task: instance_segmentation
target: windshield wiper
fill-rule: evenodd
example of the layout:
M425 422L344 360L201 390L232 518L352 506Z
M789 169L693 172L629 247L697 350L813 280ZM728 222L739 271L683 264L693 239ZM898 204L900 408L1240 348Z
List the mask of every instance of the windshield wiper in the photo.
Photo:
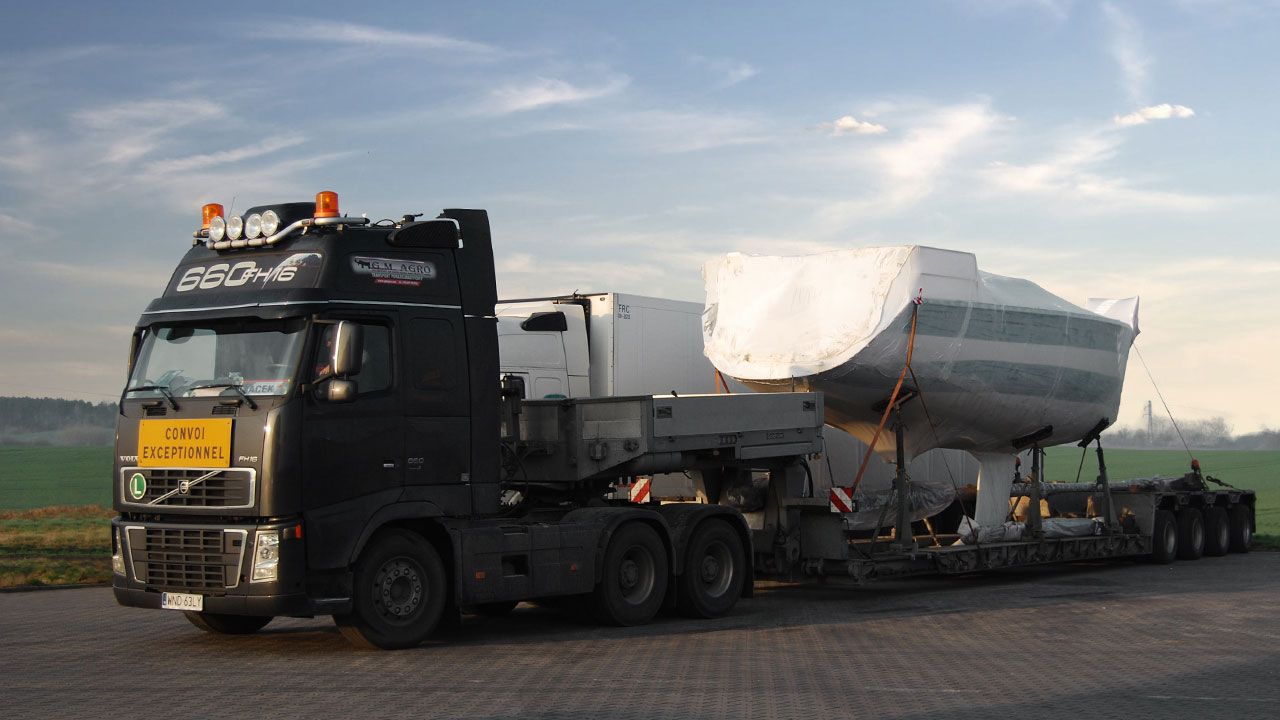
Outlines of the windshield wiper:
M140 391L158 391L168 400L173 410L177 411L179 407L170 391L169 386L165 385L151 384L153 385L144 385L125 389L125 394Z
M186 390L191 390L213 388L231 388L238 392L244 399L252 410L257 410L258 406L251 397L240 385L229 382L217 382L215 383L208 383L189 386Z

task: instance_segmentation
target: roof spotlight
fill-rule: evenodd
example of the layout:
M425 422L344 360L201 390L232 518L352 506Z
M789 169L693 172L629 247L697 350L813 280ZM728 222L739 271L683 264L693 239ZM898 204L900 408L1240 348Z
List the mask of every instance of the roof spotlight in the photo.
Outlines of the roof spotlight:
M226 234L227 229L225 220L222 216L218 215L210 218L208 229L208 239L214 242L218 242L222 240Z
M261 215L257 213L252 213L245 219L244 232L246 237L250 239L258 238L262 232L262 219Z
M261 214L261 235L265 237L273 236L279 228L280 220L278 215L272 210L267 210Z
M227 219L227 227L226 229L227 237L232 240L238 240L242 237L244 230L244 219L238 216L233 216Z

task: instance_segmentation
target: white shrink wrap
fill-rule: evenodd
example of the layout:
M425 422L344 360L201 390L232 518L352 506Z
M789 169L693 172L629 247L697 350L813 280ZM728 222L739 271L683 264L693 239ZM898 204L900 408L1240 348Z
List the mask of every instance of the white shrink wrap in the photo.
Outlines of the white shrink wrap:
M732 253L707 262L703 268L706 296L703 324L705 353L718 370L757 391L823 390L828 422L869 443L883 412L875 407L889 398L906 358L913 308L918 311L912 366L924 397L904 405L906 455L910 458L936 447L1011 454L1011 441L1051 425L1054 431L1040 442L1046 446L1079 440L1103 418L1116 418L1128 353L1137 331L1137 300L1090 300L1088 309L1069 303L1029 281L979 271L974 254L917 246L841 250L808 256L757 256ZM895 451L894 435L886 428L875 449L888 459ZM926 406L934 426L925 420Z

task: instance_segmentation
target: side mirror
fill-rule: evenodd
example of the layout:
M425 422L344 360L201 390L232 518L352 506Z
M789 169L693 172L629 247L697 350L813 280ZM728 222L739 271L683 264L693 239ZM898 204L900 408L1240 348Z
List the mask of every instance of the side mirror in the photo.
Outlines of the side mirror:
M327 402L334 403L348 403L353 401L356 397L358 388L355 381L336 378L331 378L324 386L324 397Z
M332 361L333 376L341 378L357 374L361 371L363 357L363 329L361 325L347 321L340 321L337 326L334 342Z

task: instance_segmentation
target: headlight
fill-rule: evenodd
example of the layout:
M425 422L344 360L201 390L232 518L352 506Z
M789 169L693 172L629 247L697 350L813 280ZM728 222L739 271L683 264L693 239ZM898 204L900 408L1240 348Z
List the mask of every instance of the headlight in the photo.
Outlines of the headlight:
M244 231L246 238L253 239L259 237L262 232L262 218L260 214L255 213L248 216L245 221Z
M277 531L259 531L256 536L254 551L253 569L251 582L276 581L279 559L279 547L280 539Z
M118 528L113 531L113 551L111 560L113 572L117 575L125 576L125 568L123 554L123 548L122 539Z
M237 240L242 237L244 228L244 222L242 218L237 215L227 219L227 230L226 228L227 237L232 240Z
M222 240L226 234L226 222L220 215L211 219L208 234L209 241L217 242Z
M278 216L273 210L268 210L261 214L261 234L265 237L269 237L275 234L279 228L280 221Z

